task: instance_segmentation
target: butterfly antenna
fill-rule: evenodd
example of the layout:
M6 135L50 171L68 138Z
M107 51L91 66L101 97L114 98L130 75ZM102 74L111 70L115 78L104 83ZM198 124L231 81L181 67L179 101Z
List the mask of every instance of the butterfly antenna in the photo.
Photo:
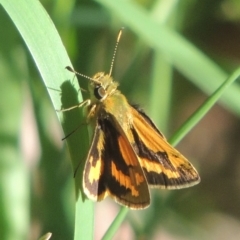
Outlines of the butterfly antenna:
M64 67L69 71L75 73L75 74L80 76L84 78L89 80L97 82L96 81L96 80L88 76L78 72L73 69L69 66L66 66L68 67Z
M118 35L116 43L114 50L114 51L110 67L109 76L111 76L112 72L115 59L116 55L116 54L120 40L122 33L124 28L122 27L119 32Z

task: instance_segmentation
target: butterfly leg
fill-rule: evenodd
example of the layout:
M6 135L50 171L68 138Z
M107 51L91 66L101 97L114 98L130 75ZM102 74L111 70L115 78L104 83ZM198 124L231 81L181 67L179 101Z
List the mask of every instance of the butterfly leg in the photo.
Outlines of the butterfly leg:
M85 105L86 106L90 105L91 102L90 99L88 99L76 105L69 108L57 110L55 111L60 112L64 112L72 110L76 108L77 108L81 107Z

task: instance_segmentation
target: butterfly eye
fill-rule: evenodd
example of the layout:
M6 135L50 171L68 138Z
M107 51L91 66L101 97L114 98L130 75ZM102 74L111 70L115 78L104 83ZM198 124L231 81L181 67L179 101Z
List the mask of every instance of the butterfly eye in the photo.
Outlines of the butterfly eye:
M101 100L106 94L106 92L104 88L100 85L99 85L95 87L94 92L94 96L99 100Z

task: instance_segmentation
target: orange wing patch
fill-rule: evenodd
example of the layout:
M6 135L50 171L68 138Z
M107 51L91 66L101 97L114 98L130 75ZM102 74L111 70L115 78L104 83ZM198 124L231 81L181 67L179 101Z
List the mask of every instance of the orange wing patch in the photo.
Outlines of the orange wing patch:
M174 189L182 188L190 186L197 184L200 180L199 176L197 172L194 167L190 164L188 160L169 144L153 123L145 114L145 113L138 109L132 108L133 117L133 126L131 130L134 138L134 141L131 143L133 147L139 158L140 163L143 169L149 185L152 187Z

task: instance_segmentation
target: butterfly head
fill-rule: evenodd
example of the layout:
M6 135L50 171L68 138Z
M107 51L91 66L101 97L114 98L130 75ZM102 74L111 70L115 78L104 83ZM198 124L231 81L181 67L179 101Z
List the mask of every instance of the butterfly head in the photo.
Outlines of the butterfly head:
M92 100L102 101L115 92L118 86L118 83L113 81L112 77L109 75L102 72L98 72L90 79L89 88L90 95Z

